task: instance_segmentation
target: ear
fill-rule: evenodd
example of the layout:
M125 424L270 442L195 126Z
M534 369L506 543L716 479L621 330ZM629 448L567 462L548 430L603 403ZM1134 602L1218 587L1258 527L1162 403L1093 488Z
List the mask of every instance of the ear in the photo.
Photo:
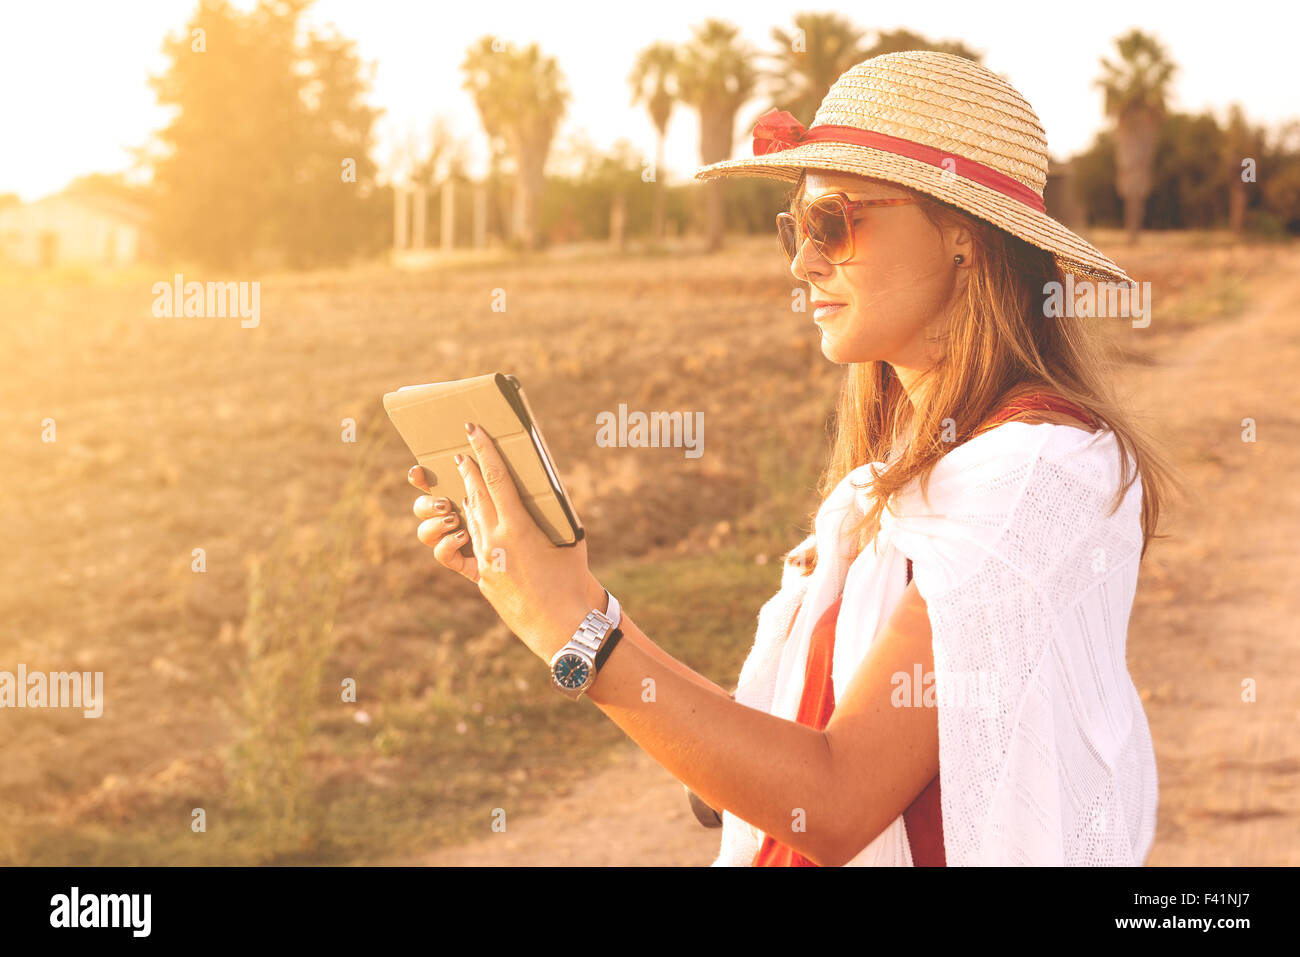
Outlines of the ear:
M962 266L968 266L973 262L974 238L973 230L967 224L961 223L952 226L945 230L946 250L949 260L958 255L962 257Z

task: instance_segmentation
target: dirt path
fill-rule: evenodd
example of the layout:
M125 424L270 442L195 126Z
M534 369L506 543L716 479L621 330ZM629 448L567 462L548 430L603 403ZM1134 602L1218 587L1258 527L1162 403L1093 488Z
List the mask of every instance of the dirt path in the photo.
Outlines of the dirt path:
M415 863L439 866L498 865L694 866L710 864L718 852L720 829L706 829L694 819L681 784L629 739L611 754L611 767L553 800L546 812L535 817L513 816L507 820L507 830L463 845L438 850Z
M1149 427L1168 442L1187 478L1192 498L1170 510L1162 529L1173 537L1154 543L1143 566L1129 633L1129 665L1145 701L1158 756L1160 801L1157 836L1149 865L1300 864L1300 736L1292 731L1300 722L1300 586L1300 482L1300 254L1292 254L1280 271L1258 285L1254 307L1237 319L1189 332L1151 368L1130 371L1126 380L1136 406L1150 411ZM435 865L708 865L717 853L720 832L697 825L678 782L629 741L612 755L613 766L553 802L541 816L511 819L508 831L421 857L416 863ZM1255 418L1259 436L1254 444L1241 441L1242 418ZM1254 681L1256 702L1242 701L1245 681Z
M1154 414L1154 425L1176 451L1194 497L1170 515L1167 530L1178 538L1156 543L1144 565L1130 630L1129 659L1136 683L1145 693L1160 774L1160 806L1156 841L1149 865L1294 865L1300 862L1300 737L1293 732L1300 718L1300 575L1300 368L1300 256L1291 253L1276 274L1258 286L1254 308L1239 319L1198 330L1158 364L1134 376L1137 402ZM1242 441L1242 421L1254 418L1258 432L1255 443ZM1244 682L1254 683L1256 701L1243 701Z

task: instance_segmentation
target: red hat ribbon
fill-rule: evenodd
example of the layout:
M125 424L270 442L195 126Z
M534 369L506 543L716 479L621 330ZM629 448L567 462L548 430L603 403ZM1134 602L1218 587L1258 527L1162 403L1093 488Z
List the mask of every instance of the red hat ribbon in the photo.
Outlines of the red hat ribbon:
M895 154L937 167L989 188L1018 201L1041 213L1046 213L1044 201L1034 190L1001 172L961 156L951 154L930 146L890 135L854 127L823 124L807 129L789 113L774 108L762 116L756 124L753 136L753 155L759 156L788 149L811 142L828 141L855 144Z

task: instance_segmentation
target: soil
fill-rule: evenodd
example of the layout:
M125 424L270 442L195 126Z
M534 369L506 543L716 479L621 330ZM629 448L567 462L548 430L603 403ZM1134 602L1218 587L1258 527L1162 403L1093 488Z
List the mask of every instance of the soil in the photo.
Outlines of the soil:
M1145 703L1157 754L1160 789L1157 834L1147 865L1300 865L1297 789L1300 777L1300 671L1297 667L1300 551L1296 544L1300 523L1300 399L1300 254L1292 249L1256 290L1251 308L1231 320L1206 323L1160 345L1159 360L1127 369L1122 389L1136 408L1152 411L1145 426L1172 450L1192 494L1169 504L1160 529L1171 537L1153 542L1144 560L1127 640L1130 670ZM541 814L511 820L508 831L422 856L416 863L432 865L709 865L717 854L720 831L696 823L681 785L630 740L611 755L611 767L555 800ZM1254 419L1257 441L1243 441L1243 419Z

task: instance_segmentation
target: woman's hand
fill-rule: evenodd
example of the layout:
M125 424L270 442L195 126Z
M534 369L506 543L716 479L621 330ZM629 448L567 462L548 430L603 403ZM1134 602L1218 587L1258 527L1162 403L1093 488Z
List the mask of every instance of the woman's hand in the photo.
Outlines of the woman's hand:
M468 493L461 505L462 517L456 515L452 502L426 494L415 499L414 514L422 520L416 534L421 542L433 548L436 560L474 582L510 630L546 662L568 642L589 610L605 611L605 592L588 569L586 540L565 548L554 545L528 512L493 440L479 428L466 424L474 456L463 456L458 464ZM412 485L429 493L421 467L416 465L407 476ZM469 558L459 551L468 541L474 548Z

